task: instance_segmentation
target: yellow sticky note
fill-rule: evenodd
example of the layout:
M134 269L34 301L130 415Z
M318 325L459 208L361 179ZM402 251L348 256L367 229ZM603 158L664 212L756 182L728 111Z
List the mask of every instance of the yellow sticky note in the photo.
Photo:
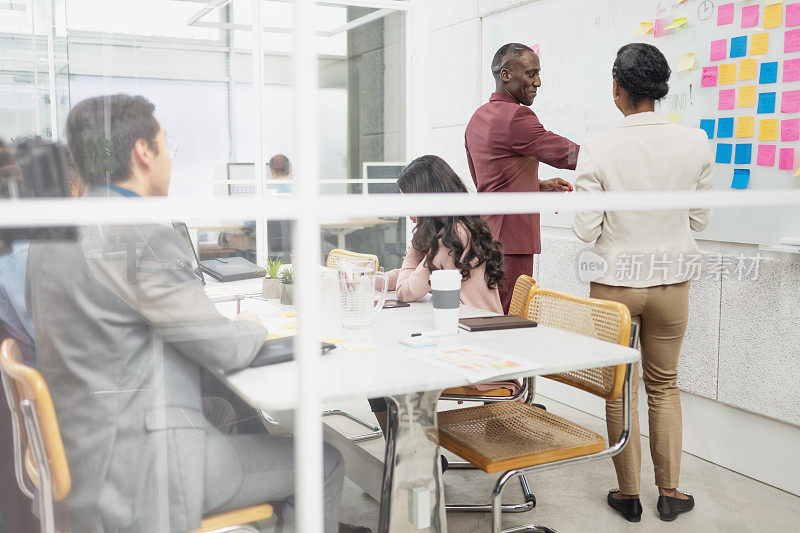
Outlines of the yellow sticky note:
M740 60L739 71L739 80L752 80L756 78L757 62L757 58L748 58Z
M680 4L685 2L687 0L677 0L677 4Z
M266 340L268 341L286 337L288 335L284 335L273 333L268 333L267 337L266 335Z
M754 117L750 116L751 117L738 117L736 121L737 129L736 137L752 137L754 134Z
M740 107L751 107L755 106L756 102L756 85L750 86L741 86L739 89L738 101L737 106Z
M687 53L682 55L678 63L677 71L682 71L689 70L695 67L696 57L695 53Z
M326 342L332 344L338 344L345 341L345 339L343 338L329 337L322 337L320 339L322 342Z
M759 141L778 141L779 125L780 119L764 119L760 120L759 129Z
M751 36L750 51L750 55L757 55L766 54L768 51L769 35L768 31L763 33L754 34Z
M783 0L766 0L765 5L768 6L774 5L777 4L782 4L783 2Z
M673 19L673 23L668 26L664 29L672 29L677 28L684 25L687 21L687 17L683 17L679 18Z
M734 84L736 80L736 63L720 64L719 67L719 85Z
M795 176L800 176L800 167L799 167L794 175Z
M681 120L681 115L678 113L668 113L666 117L670 123L680 124Z
M770 6L768 1L764 10L763 27L765 29L777 27L781 26L782 22L782 17L783 7L782 3L774 3Z
M652 31L653 31L655 24L651 22L641 22L640 28L633 34L638 35L644 35Z
M296 331L297 331L297 324L288 324L283 326L283 329L287 330Z
M349 343L345 343L340 346L349 352L377 351L378 347L371 343L367 342L353 342Z
M296 315L296 311L284 311L280 313L283 318L288 318L295 317Z

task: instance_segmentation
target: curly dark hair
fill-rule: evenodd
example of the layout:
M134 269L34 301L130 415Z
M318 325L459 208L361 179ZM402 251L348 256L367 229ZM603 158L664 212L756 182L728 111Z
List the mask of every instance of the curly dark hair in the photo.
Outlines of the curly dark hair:
M668 81L671 74L671 70L665 57L659 49L649 44L641 43L632 43L623 46L619 50L612 71L613 77L626 92L634 106L644 99L660 100L668 94L669 88Z
M487 285L491 290L500 286L504 275L503 266L502 244L492 238L491 230L486 222L476 215L451 216L419 217L416 227L413 232L412 245L415 250L425 255L425 267L431 270L437 270L432 261L438 252L440 238L443 246L451 250L454 256L455 265L465 280L470 278L472 269L485 265L485 276ZM444 160L434 155L425 155L414 160L402 171L397 182L398 187L402 193L464 193L468 192L460 178ZM466 232L468 239L466 248L461 235Z

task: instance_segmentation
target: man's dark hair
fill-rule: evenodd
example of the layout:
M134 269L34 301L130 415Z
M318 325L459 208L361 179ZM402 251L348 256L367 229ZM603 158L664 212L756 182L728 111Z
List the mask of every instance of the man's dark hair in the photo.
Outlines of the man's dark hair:
M288 176L291 171L291 163L287 156L280 154L276 154L270 159L269 164L269 168L275 175L280 176Z
M147 141L151 150L158 154L158 148L154 140L161 126L153 115L155 106L144 97L117 94L88 98L78 103L70 112L67 119L67 137L70 156L73 164L85 182L91 184L119 181L129 176L131 154L135 143L139 138Z
M526 45L519 43L507 43L498 49L493 58L491 65L492 74L497 80L499 77L502 69L507 67L510 61L514 60L527 52L533 52L532 48Z
M641 43L631 43L620 48L613 66L612 73L613 77L627 94L634 105L645 99L660 100L668 94L669 88L668 81L671 74L671 70L666 59L659 49L649 44Z

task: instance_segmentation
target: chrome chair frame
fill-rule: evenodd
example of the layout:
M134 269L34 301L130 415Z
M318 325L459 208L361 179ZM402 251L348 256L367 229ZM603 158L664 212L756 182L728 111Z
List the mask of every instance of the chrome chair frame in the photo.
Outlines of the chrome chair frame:
M10 388L16 386L14 382L6 376L5 372L1 372L1 377L9 408L11 412L12 431L15 474L17 483L22 493L32 501L35 497L36 489L26 474L24 464L24 452L21 443L22 440L21 427L25 427L24 419L20 419L18 414L21 410Z
M46 454L42 435L35 407L33 403L26 399L21 401L19 406L22 413L26 431L35 462L39 481L39 487L35 494L41 528L42 533L56 533L52 485L52 476Z
M510 470L501 475L495 484L492 495L492 533L556 533L553 529L539 525L523 525L502 530L501 521L503 509L502 500L502 493L507 483L516 476L522 476L526 473L542 471L565 465L615 456L622 451L630 439L631 423L631 384L635 363L627 363L622 393L623 415L623 427L618 441L613 445L599 452L582 456L565 459L544 464ZM630 347L636 348L639 336L639 324L631 323Z

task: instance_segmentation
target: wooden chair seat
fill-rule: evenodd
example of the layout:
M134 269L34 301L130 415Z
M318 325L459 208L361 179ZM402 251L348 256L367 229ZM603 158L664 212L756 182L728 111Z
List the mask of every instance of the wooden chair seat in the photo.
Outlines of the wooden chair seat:
M210 516L203 518L200 528L189 533L204 533L213 531L224 528L251 523L266 519L272 516L273 512L273 508L268 504L261 504Z
M605 441L603 437L573 422L528 404L516 402L505 402L438 413L440 445L466 459L474 465L488 473L506 471L599 452L605 449Z
M441 393L444 395L480 396L501 397L508 397L512 395L512 391L507 388L500 388L483 391L468 387L454 387L452 388L446 389Z

